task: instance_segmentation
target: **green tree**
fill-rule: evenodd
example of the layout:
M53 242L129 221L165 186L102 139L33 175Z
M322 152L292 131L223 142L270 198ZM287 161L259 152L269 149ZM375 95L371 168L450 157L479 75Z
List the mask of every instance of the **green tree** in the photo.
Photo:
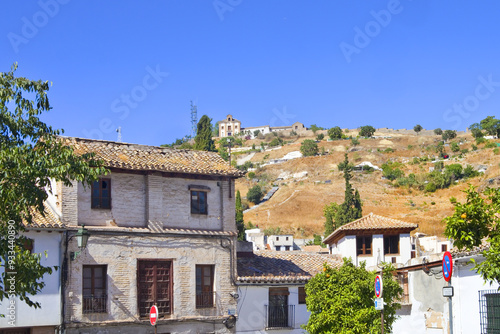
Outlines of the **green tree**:
M414 129L414 130L417 134L418 136L418 134L423 128L420 124L416 124L418 125L415 125L413 129Z
M212 132L212 137L218 137L219 135L219 121L218 121L213 125Z
M452 142L450 145L450 147L452 151L452 152L456 152L460 151L460 148L457 142Z
M376 130L375 129L373 126L368 125L366 126L362 126L360 129L359 135L363 137L372 137Z
M455 246L460 250L471 250L486 241L489 246L482 253L485 259L483 262L474 262L474 268L481 276L486 281L500 283L500 188L495 189L487 188L481 195L474 186L470 185L468 189L464 191L466 194L466 199L465 203L460 203L454 198L449 199L455 208L453 214L443 220L446 224L445 235L449 238L453 240Z
M387 161L389 162L383 164L381 167L383 172L383 176L387 178L388 180L392 181L404 176L404 172L399 168L400 164L399 163L395 163L391 161Z
M347 153L345 153L345 160L338 165L338 169L343 172L345 181L345 189L344 202L339 205L334 202L324 207L325 223L325 236L327 236L337 228L345 224L360 218L362 217L362 204L358 190L354 189L351 184L353 165L349 163Z
M325 265L323 271L312 278L305 286L307 308L311 313L308 323L304 327L310 334L355 334L380 333L381 327L380 311L375 310L374 303L374 284L376 273L367 271L363 261L359 267L353 264L351 259L344 258L344 263L340 268L335 268ZM396 311L402 306L397 302L403 292L399 284L394 278L395 268L387 264L383 271L383 282L384 286L383 299L386 304L384 308L384 332L390 333L397 316Z
M457 134L456 130L445 130L442 134L442 139L445 141L453 139L457 136Z
M32 254L23 247L27 239L22 236L25 224L33 224L35 212L44 215L44 202L48 199L47 188L50 192L51 180L61 181L65 186L71 186L73 180L89 185L100 176L107 173L101 162L95 159L93 154L75 155L72 147L66 145L58 136L64 130L55 130L40 120L40 115L51 109L48 97L49 83L15 76L17 64L13 64L10 72L0 73L0 168L2 175L0 181L0 260L4 269L0 279L0 301L12 294L32 307L40 307L39 302L34 302L30 298L40 292L45 285L42 277L46 274L51 274L55 268L41 265L41 254ZM14 286L7 279L11 277L8 271L16 271L16 280ZM48 256L58 256L58 254L48 254Z
M245 239L245 230L243 214L243 210L242 206L241 199L240 191L238 190L236 194L235 205L235 219L236 225L238 232L238 240L240 240L244 241Z
M261 203L260 202L263 196L263 193L261 188L259 185L255 185L255 186L249 189L247 193L247 200L255 204Z
M359 140L356 138L352 138L351 140L351 144L354 146L356 146L360 144Z
M318 146L316 142L310 139L306 139L301 143L300 152L301 152L303 156L307 157L308 156L312 156L316 155L319 151Z
M315 124L312 124L310 127L310 128L313 132L315 135L317 131L320 130L324 130L324 128L323 127L319 127Z
M255 138L258 137L259 134L261 133L260 130L254 130L253 133Z
M435 130L434 128L434 133L437 135L442 135L443 132L441 128L436 128Z
M343 134L342 131L342 129L338 126L337 126L330 128L328 131L328 136L333 140L337 139L341 139Z
M471 132L473 137L476 138L480 138L484 137L484 134L483 134L481 125L478 123L474 123L468 127Z
M489 135L493 136L497 136L500 135L500 120L497 119L493 116L487 116L486 118L480 121L481 128L486 131Z
M203 115L197 125L197 133L194 140L195 141L194 148L195 150L210 151L216 151L215 145L212 136L212 128L211 119L207 115Z
M320 133L322 134L318 134L316 138L317 141L322 141L324 138L325 137L324 134Z

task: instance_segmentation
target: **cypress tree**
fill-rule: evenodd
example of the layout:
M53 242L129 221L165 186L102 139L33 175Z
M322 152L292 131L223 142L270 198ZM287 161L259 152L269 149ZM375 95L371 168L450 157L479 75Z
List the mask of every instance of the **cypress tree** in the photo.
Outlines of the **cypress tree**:
M244 224L243 211L241 201L241 197L239 189L236 194L235 207L235 217L236 225L238 232L238 240L245 240L245 229Z
M211 151L216 151L214 142L212 139L212 128L211 119L207 115L203 115L197 125L197 133L195 137L195 143L193 148L196 150Z

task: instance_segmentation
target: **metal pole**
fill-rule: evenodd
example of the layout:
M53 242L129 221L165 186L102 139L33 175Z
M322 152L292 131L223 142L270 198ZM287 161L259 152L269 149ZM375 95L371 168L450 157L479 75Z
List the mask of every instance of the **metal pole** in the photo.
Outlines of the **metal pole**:
M154 328L155 326L155 334L157 334L157 325L156 322Z
M381 334L384 334L384 310L381 310Z
M453 324L452 307L452 297L448 297L449 301L449 330L450 334L453 334ZM450 280L448 282L448 286L451 287L451 277Z

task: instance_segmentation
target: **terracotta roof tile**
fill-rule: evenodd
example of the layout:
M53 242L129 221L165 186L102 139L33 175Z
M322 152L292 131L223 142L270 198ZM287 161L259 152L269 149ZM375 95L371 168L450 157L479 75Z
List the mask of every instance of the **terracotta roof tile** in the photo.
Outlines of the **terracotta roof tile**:
M211 152L168 148L99 140L95 140L71 137L60 137L62 141L68 145L72 146L76 154L82 154L94 152L98 158L104 161L106 167L133 170L139 170L180 173L222 176L241 177L244 173L231 166L216 153Z
M338 257L332 255L302 252L300 251L258 251L251 257L241 257L237 259L238 281L243 283L266 283L289 282L306 281L322 270L324 262L333 267L337 267L342 264L342 260Z
M47 203L44 203L45 215L40 214L39 212L34 210L32 212L33 218L31 224L28 225L26 221L22 222L27 229L39 228L60 229L65 228L60 219L54 212Z
M342 226L338 228L327 237L325 238L323 242L326 243L342 233L349 231L371 230L392 229L401 229L410 231L418 227L418 224L410 223L395 219L385 217L377 215L371 213L369 214L349 223Z

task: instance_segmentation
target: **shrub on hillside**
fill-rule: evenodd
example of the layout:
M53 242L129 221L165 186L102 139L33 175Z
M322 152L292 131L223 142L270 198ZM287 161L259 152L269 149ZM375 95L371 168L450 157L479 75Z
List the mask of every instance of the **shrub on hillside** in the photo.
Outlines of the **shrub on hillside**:
M383 176L387 178L388 180L392 181L396 179L400 178L404 176L404 172L399 168L399 164L391 162L384 163L381 167L383 171Z
M253 186L255 187L250 188L248 192L247 193L247 200L255 204L261 203L260 202L263 196L263 193L261 187L258 185Z
M343 134L341 128L337 126L335 127L333 127L328 130L328 136L333 140L338 139L342 139Z
M303 156L307 157L308 156L312 156L316 155L319 151L317 143L314 141L309 139L305 139L301 144L300 151L301 152Z

